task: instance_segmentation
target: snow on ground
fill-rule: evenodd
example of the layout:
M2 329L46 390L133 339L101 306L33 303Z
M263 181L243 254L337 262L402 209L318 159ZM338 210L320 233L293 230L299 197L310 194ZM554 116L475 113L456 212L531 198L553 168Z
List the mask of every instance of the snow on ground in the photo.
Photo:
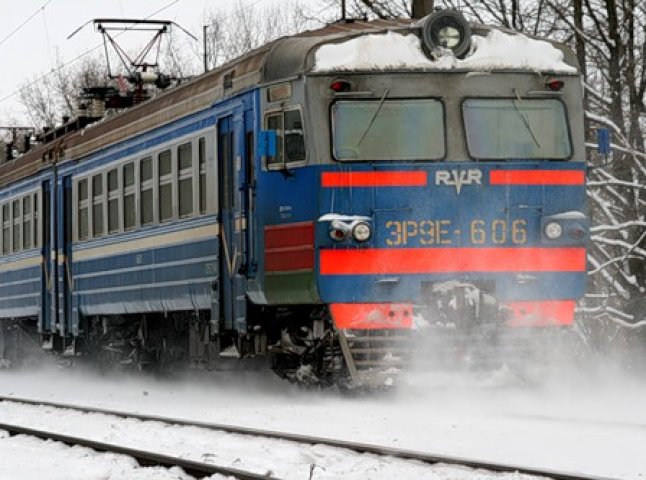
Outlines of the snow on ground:
M15 480L124 480L188 480L193 478L177 468L168 469L156 467L140 467L134 459L126 456L107 453L99 453L89 449L75 446L70 447L58 442L46 441L21 435L11 438L7 432L0 430L0 479ZM226 477L215 474L212 479L225 479Z
M53 408L14 404L4 404L0 416L2 421L11 424L28 425L33 428L89 438L106 443L141 449L249 471L262 475L269 472L278 478L300 480L308 478L311 466L316 464L316 479L365 479L368 472L372 479L391 479L399 476L407 479L424 478L434 480L468 480L477 475L481 480L511 478L518 480L536 478L528 476L477 473L470 469L447 466L431 466L419 462L398 460L319 445L302 445L291 442L211 431L199 428L172 426L158 422L145 422L120 418L106 415L88 414ZM0 460L5 453L0 452Z
M0 394L78 403L148 413L354 440L416 450L576 472L626 479L646 478L646 460L643 456L643 447L646 443L646 410L642 408L646 384L626 379L620 381L615 373L566 376L532 388L505 384L505 375L483 377L438 375L416 376L396 392L349 397L330 392L303 391L267 373L220 373L216 377L188 376L181 380L160 380L139 376L112 378L66 370L42 370L30 372L0 372ZM340 457L326 447L312 447L303 462L329 466L329 471L318 471L314 478L339 478L341 466L357 472L353 478L392 478L496 478L490 475L471 472L462 477L453 472L431 477L428 469L421 477L411 469L408 476L389 469L388 462L368 456ZM204 432L181 436L174 428L171 436L167 427L125 428L121 424L110 434L111 424L95 420L84 427L87 431L102 432L114 441L127 436L127 432L139 432L151 442L191 455L221 451L229 463L236 460L225 456L230 443L213 437ZM283 461L304 453L290 448L270 448L264 443L249 448L249 456L239 461L249 465L264 459ZM29 409L20 414L0 403L0 421L25 419ZM38 422L57 422L53 413L38 417ZM293 478L308 478L300 473Z
M471 53L463 59L456 59L451 56L444 56L435 61L427 57L422 49L420 38L413 34L404 35L393 32L363 35L343 42L321 46L315 53L315 71L384 70L404 68L415 69L467 69L477 71L489 71L499 69L517 69L533 71L552 71L562 73L576 73L576 68L564 62L564 54L549 42L533 39L521 34L511 34L496 30L491 30L486 37L473 35Z

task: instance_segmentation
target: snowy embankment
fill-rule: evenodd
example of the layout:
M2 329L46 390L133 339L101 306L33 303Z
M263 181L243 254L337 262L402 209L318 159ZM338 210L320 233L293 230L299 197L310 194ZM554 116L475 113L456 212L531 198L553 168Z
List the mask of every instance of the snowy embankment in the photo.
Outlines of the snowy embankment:
M292 442L213 431L200 428L170 425L154 421L143 421L99 414L89 414L65 409L10 403L3 403L0 415L0 421L18 425L29 425L33 428L87 438L111 444L161 453L202 462L233 467L262 475L267 474L283 479L303 479L312 477L318 479L363 479L368 471L372 479L390 479L400 476L411 478L467 480L476 476L482 480L512 478L516 480L530 480L538 477L523 475L497 474L452 466L432 465L367 454L359 454L348 450L319 445L303 445ZM63 469L73 467L87 456L96 459L97 465L92 476L88 474L85 478L103 478L100 473L107 459L100 454L77 448L68 450L70 463L61 462ZM32 448L26 448L27 452L20 452L20 444L54 450L54 455L65 457L64 447L51 442L44 445L34 440L22 437L15 446L16 440L10 440L8 447L18 451L17 455L23 457L34 453ZM118 460L114 467L123 474L122 478L130 478L131 474L145 475L145 472L135 472L127 457L112 456ZM4 439L0 439L0 453L4 444ZM22 469L30 463L22 462ZM0 479L5 474L0 469ZM43 468L39 465L36 473Z
M157 381L140 377L109 379L67 371L30 373L0 372L0 394L93 405L108 408L339 438L496 462L517 464L627 479L645 478L646 464L641 451L646 442L646 413L634 399L646 397L646 385L627 382L572 379L539 389L507 388L459 383L419 382L395 393L358 398L344 398L332 393L304 392L266 374L226 375L217 382L205 378L180 381ZM34 407L0 405L0 422L23 422L34 428L60 428L61 432L84 433L109 443L128 442L137 447L264 472L270 467L278 477L309 479L309 465L316 464L314 478L366 478L366 471L374 478L499 478L499 475L445 467L440 468L364 455L318 446L303 449L286 443L261 439L253 440L191 428L167 426L163 424L66 413L44 408L34 415ZM4 465L2 441L0 443L0 465Z

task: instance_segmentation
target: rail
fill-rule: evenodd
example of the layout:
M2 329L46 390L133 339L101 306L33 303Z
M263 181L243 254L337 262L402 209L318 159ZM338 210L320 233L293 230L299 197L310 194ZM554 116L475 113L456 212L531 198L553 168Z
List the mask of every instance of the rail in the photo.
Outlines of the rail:
M167 468L180 467L188 474L196 478L203 478L218 474L230 476L243 480L277 479L277 477L257 474L248 471L194 461L183 458L170 456L144 450L136 449L95 441L81 437L65 435L53 432L38 430L16 425L0 423L0 429L8 432L13 436L22 434L48 440L60 442L70 446L81 446L101 452L108 452L126 455L132 457L142 466L158 466Z

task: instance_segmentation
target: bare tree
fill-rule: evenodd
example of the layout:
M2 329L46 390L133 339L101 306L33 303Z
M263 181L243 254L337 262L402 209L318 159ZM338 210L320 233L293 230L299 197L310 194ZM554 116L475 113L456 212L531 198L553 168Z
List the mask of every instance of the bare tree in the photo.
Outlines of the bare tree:
M378 18L382 19L403 18L411 18L413 15L413 2L419 6L420 0L346 0L347 16L351 18ZM338 8L340 14L341 0L328 0L327 4Z
M209 68L214 68L255 48L279 37L296 33L321 24L312 15L312 13L300 5L297 1L291 0L260 8L256 6L248 7L239 0L232 9L208 11L205 15L205 25L207 25L207 60Z
M181 79L188 78L201 73L201 67L199 59L195 54L197 46L200 42L182 32L171 29L168 33L162 51L160 63L162 66L162 72L174 78Z
M66 116L72 117L75 113L76 99L84 87L106 85L107 80L104 60L100 56L90 57L84 57L80 63L65 65L57 54L57 63L50 73L37 76L31 81L24 84L19 91L19 101L24 107L34 127L38 128L55 125L61 121L61 117Z
M41 78L37 77L32 81L23 86L19 91L19 101L24 107L33 125L37 128L54 125L60 116L60 111L54 96L54 87L50 76L46 76Z

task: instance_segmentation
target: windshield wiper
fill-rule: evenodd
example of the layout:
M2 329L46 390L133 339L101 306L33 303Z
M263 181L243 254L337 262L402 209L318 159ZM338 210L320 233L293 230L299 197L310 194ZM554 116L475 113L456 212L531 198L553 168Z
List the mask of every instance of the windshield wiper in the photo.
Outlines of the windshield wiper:
M512 104L516 112L522 120L524 125L531 136L534 142L539 149L542 148L535 135L527 119L523 113L519 110L516 104L516 100L512 98ZM522 100L517 90L514 88L513 90L519 102Z
M357 144L357 147L359 147L365 138L367 134L373 125L384 103L388 93L389 89L387 88L384 92L380 100L377 108Z

